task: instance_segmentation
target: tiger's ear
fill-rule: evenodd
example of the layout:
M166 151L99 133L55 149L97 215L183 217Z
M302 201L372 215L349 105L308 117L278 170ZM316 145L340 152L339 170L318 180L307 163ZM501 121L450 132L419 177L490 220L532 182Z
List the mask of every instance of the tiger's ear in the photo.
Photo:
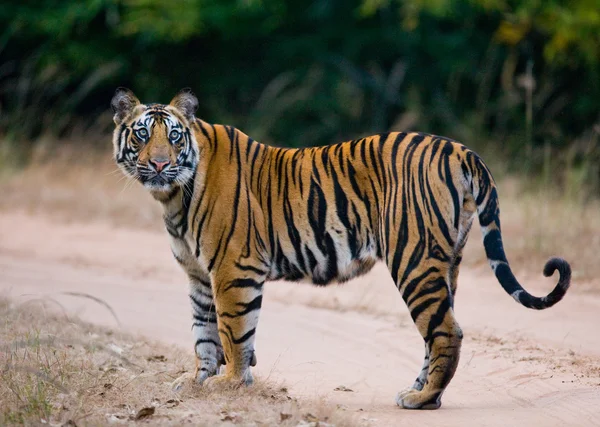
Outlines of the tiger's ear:
M199 105L197 97L194 95L190 88L184 88L174 97L170 103L170 105L176 108L181 111L188 121L193 122L194 120L194 114L198 108Z
M111 106L114 112L113 121L114 119L115 124L120 125L131 113L136 106L140 105L140 101L138 99L131 90L123 87L117 88L113 97L111 101Z

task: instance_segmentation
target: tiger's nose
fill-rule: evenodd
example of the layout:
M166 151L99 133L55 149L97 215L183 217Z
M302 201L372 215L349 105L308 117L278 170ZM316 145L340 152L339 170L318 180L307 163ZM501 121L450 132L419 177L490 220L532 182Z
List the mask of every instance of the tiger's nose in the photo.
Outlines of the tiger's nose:
M171 162L167 159L151 159L150 158L149 163L153 166L157 173L159 173Z

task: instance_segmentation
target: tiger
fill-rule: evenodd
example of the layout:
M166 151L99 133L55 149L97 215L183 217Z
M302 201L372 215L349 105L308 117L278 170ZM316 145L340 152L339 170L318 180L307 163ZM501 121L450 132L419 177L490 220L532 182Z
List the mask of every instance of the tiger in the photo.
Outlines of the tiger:
M549 258L542 272L547 278L559 271L558 283L548 295L538 298L527 292L515 278L503 249L496 182L482 158L463 144L446 137L414 132L391 132L321 147L283 148L261 144L232 126L212 124L195 117L200 102L189 88L179 91L169 104L142 104L131 90L118 87L111 101L115 125L113 136L114 159L125 175L138 181L163 208L164 225L169 236L172 253L189 278L196 366L194 380L208 387L250 385L253 381L250 367L256 365L255 340L265 281L281 279L293 281L304 279L317 285L344 282L368 272L379 260L385 263L425 344L425 361L413 385L396 395L396 405L409 409L436 409L457 368L463 335L453 309L462 255L474 217L478 217L487 259L502 288L524 307L539 310L549 308L562 299L571 283L570 263L559 257Z

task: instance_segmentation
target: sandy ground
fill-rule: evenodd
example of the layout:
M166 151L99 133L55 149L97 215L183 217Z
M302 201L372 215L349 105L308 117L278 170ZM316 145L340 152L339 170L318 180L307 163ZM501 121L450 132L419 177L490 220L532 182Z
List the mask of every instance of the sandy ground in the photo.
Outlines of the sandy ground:
M405 425L486 426L528 425L552 426L600 425L600 297L577 290L577 282L564 301L550 310L539 312L523 309L503 292L488 269L463 270L460 275L456 309L465 337L459 368L444 397L442 409L435 411L411 411L398 409L394 403L395 394L412 383L421 366L423 355L423 343L383 266L378 266L371 274L341 287L317 289L305 284L268 283L257 336L258 375L285 382L295 396L324 396L328 401L353 412L367 425L395 426ZM107 310L94 302L59 294L64 291L84 292L102 298L115 310L124 329L192 350L186 278L172 259L165 234L161 231L133 230L100 223L60 223L44 217L4 212L0 214L0 290L19 300L47 294L86 320L116 328L117 322ZM526 287L534 293L546 293L555 283L541 276L542 265L531 265ZM334 391L341 385L354 391Z

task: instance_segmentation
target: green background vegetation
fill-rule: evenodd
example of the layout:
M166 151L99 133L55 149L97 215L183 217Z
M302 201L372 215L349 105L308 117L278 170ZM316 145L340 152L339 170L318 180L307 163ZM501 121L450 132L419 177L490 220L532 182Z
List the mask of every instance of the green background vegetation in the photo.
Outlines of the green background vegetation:
M201 101L198 116L209 122L232 124L259 140L282 146L320 145L391 130L417 130L449 136L499 160L510 170L519 170L566 190L586 187L586 195L600 192L600 0L457 0L319 0L297 1L269 0L81 0L4 0L0 12L0 137L4 146L13 146L25 152L41 140L50 138L89 139L94 144L112 128L109 101L117 85L131 87L143 102L168 102L178 89L191 86Z

